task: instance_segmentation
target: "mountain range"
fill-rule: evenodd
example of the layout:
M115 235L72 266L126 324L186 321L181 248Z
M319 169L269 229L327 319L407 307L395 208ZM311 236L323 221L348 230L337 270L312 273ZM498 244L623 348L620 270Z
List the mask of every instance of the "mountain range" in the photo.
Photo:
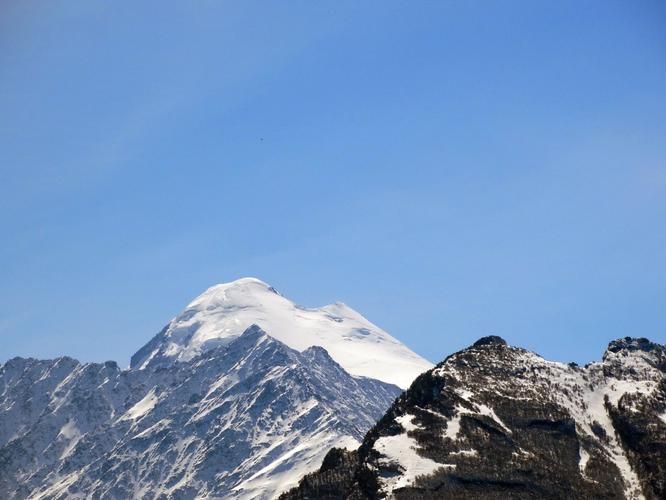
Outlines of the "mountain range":
M473 498L506 499L666 499L666 347L638 337L611 341L600 361L581 366L550 361L491 335L433 365L341 302L319 308L301 308L261 280L246 278L208 288L131 357L130 367L121 368L115 362L83 363L68 357L46 360L13 358L0 366L0 499L181 499L204 498L243 499L464 499Z
M213 287L194 300L134 356L129 369L121 369L115 362L82 363L67 357L50 360L13 358L0 367L0 498L272 498L318 466L327 450L333 446L354 447L400 392L415 376L432 365L341 302L314 310L297 306L261 280L247 278Z

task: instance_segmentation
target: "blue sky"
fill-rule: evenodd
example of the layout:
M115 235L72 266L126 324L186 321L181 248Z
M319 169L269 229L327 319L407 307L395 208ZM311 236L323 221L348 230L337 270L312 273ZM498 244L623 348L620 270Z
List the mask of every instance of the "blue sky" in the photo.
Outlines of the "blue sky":
M9 1L0 8L0 361L16 356L51 357L66 354L85 360L115 359L122 363L208 285L255 275L307 307L343 300L433 362L485 335L493 333L554 359L584 362L599 358L609 340L630 334L666 343L666 4L660 1L222 2Z

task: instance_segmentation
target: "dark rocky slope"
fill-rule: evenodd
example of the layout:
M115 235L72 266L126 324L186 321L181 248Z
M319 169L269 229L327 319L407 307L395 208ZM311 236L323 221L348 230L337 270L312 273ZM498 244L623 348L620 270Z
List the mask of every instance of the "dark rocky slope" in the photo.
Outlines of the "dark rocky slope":
M611 342L601 362L582 366L550 362L526 350L507 346L500 337L486 337L418 377L367 435L358 450L350 452L335 448L328 453L319 471L304 477L298 487L283 495L281 499L354 499L379 498L414 499L455 498L514 499L666 498L666 348L645 339L627 338Z

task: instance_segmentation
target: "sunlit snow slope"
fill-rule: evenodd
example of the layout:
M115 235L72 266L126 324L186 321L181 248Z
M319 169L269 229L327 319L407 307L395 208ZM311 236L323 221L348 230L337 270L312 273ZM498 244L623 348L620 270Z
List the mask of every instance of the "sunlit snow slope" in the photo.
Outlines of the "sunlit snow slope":
M318 308L305 308L295 304L266 283L254 278L244 278L236 281L211 287L193 301L155 337L132 357L131 368L138 369L151 365L190 360L201 353L218 346L227 344L239 336L252 324L258 325L273 337L294 349L302 351L312 346L320 346L326 349L333 359L352 375L373 378L406 388L416 376L432 367L432 363L417 355L387 333L344 304L337 303Z

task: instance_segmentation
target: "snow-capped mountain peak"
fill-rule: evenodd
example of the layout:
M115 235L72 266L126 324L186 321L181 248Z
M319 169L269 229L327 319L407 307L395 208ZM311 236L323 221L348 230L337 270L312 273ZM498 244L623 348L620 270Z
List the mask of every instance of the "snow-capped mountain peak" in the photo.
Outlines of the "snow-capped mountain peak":
M406 388L419 373L432 367L431 363L414 353L401 343L348 306L340 302L317 308L308 308L297 305L266 283L256 278L243 278L238 280L213 286L196 298L155 337L132 357L131 368L139 369L155 364L167 364L177 361L188 361L209 350L227 344L242 334L249 326L256 324L272 336L294 349L302 351L312 346L320 346L326 349L333 359L352 375L374 378Z

